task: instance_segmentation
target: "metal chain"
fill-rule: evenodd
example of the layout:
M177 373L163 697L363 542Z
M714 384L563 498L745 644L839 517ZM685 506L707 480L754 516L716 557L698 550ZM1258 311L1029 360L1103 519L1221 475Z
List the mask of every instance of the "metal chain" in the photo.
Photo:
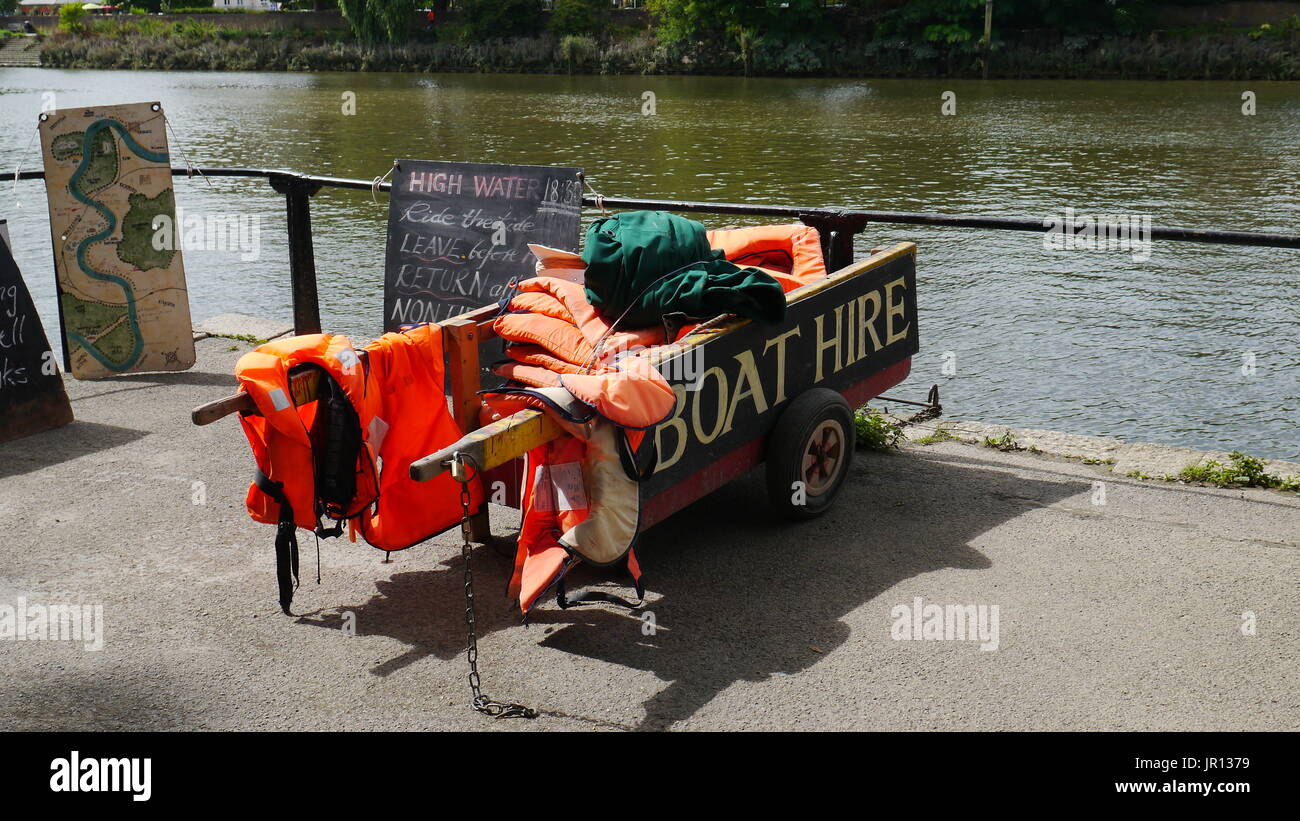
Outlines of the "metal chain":
M464 570L464 586L466 603L465 616L467 631L467 658L469 666L469 682L472 694L471 706L477 711L496 718L538 718L538 711L520 704L494 701L481 693L481 679L478 670L478 655L471 556L470 527L470 510L471 496L469 488L470 475L465 463L473 464L473 458L457 452L451 463L452 477L461 484L460 498L463 512L461 524L462 536L462 558ZM474 465L476 476L479 469Z

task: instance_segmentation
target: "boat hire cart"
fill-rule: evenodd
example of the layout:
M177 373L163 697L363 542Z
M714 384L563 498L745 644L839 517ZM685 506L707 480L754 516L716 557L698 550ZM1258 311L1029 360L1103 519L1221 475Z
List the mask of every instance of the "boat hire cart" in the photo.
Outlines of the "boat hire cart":
M672 391L661 404L670 412L638 432L638 452L653 454L639 475L624 461L623 470L635 477L630 534L621 553L641 589L631 545L637 535L764 462L769 506L794 520L811 518L828 511L850 472L856 440L853 409L906 379L918 344L915 244L901 243L802 284L785 285L784 319L765 323L725 313L669 336L670 341L624 354L648 362ZM204 425L237 411L252 442L265 417L282 418L290 407L305 448L336 447L340 429L360 429L377 453L377 417L368 417L357 379L391 379L386 358L411 339L433 340L438 359L418 366L422 396L404 406L444 427L442 438L407 433L403 444L383 443L382 473L369 496L361 490L376 482L359 469L327 517L354 527L374 546L399 550L460 522L467 597L468 654L474 708L495 716L536 716L531 709L486 699L479 690L470 553L470 541L491 542L486 500L525 509L520 544L529 530L529 501L538 508L538 468L526 463L579 429L571 417L543 403L506 411L486 400L500 388L493 382L484 389L484 359L501 357L502 301L436 323L386 335L358 354L342 336L318 335L268 343L241 359L241 393L194 409L193 422ZM279 524L276 542L282 606L287 614L298 567L294 525L319 532L320 498L341 478L315 471L317 509L294 517L289 490L263 473L264 457L278 446L285 461L294 457L311 482L312 453L291 454L294 443L254 443L260 469L249 493L249 509L256 520ZM578 558L571 545L560 544L570 554L549 564L535 556L534 590L519 598L525 616L542 590L558 590L557 603L567 607L562 576ZM562 511L564 499L589 495L593 519L602 494L584 463L581 472L557 483L548 504ZM261 374L284 378L283 386L257 395L244 362L258 361ZM394 522L418 506L426 518L396 535ZM511 594L518 597L520 568L530 559L520 547ZM346 425L317 423L340 418L338 410L361 414ZM428 495L420 505L393 501L414 499L411 486ZM373 502L378 515L368 519L357 511ZM419 441L442 443L419 452ZM932 391L928 407L937 412L937 395ZM382 384L373 393L388 393L393 387ZM595 592L596 600L622 600Z
M653 429L658 462L652 475L641 484L641 530L648 528L764 462L770 507L792 518L813 518L829 509L851 466L856 434L851 410L884 393L910 375L911 356L918 351L916 296L916 244L901 243L787 293L787 319L775 327L736 317L720 317L702 324L677 344L645 352L672 386L678 400L673 414ZM412 464L411 477L424 482L448 470L456 453L468 456L485 472L508 465L528 451L564 433L560 425L544 412L528 409L472 431L455 443ZM496 305L442 323L455 342L448 345L452 403L463 428L473 428L480 411L478 346L492 340Z

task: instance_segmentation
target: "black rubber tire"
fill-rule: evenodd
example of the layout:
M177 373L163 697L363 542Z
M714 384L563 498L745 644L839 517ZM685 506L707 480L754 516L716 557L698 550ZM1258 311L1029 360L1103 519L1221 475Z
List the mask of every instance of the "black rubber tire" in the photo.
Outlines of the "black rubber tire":
M826 512L831 506L851 470L856 443L856 431L853 412L840 393L824 388L813 388L797 396L782 413L769 439L766 456L766 479L769 504L780 516L795 520L810 520ZM839 451L834 473L814 494L810 483L805 485L804 504L797 504L794 482L804 480L804 458L811 453L813 434L823 427L823 433L834 430L838 427Z

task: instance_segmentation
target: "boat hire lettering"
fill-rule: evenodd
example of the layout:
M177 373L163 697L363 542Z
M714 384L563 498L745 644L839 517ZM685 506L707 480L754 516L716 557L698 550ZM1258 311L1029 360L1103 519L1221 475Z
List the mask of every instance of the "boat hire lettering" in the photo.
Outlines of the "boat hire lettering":
M736 431L747 442L757 420L803 391L854 368L847 381L851 384L865 378L893 353L906 354L916 346L914 277L897 275L882 282L876 287L799 318L792 327L767 335L760 344L723 353L720 345L706 345L697 377L691 382L680 381L672 384L678 400L673 415L655 429L659 460L656 473L674 467L691 446L706 446ZM664 360L658 367L672 382L673 360ZM796 318L797 302L791 306L791 319Z

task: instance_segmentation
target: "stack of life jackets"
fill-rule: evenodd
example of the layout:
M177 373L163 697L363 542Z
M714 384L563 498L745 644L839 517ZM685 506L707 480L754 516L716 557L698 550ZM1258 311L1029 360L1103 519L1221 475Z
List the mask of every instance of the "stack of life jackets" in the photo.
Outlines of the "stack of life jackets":
M626 332L615 331L586 300L581 282L568 278L564 270L549 271L542 263L538 276L521 282L492 327L506 343L507 361L494 366L494 372L508 380L505 387L483 393L485 401L498 419L529 406L549 412L569 433L529 452L524 459L523 514L514 571L507 591L526 615L545 590L556 584L559 605L612 598L596 592L569 601L564 594L563 577L580 559L599 566L625 562L639 595L644 588L633 548L639 524L639 482L653 471L653 439L645 433L671 415L677 402L672 387L638 351L664 341L663 328ZM547 249L535 248L535 253L545 257Z
M523 515L514 570L508 592L526 615L546 590L555 585L561 608L580 601L565 597L564 576L580 559L599 566L624 562L640 598L644 589L634 547L639 524L640 494L638 484L653 473L656 459L649 431L673 414L677 398L670 385L644 355L649 349L685 338L696 325L670 329L663 324L631 329L618 328L619 316L603 316L590 302L590 283L584 283L584 261L575 254L530 245L538 259L537 276L519 283L492 327L506 343L507 360L492 369L508 383L483 395L494 420L531 406L549 412L569 434L531 451L524 460ZM798 224L708 232L708 241L718 256L755 267L784 293L827 276L817 229ZM623 602L601 593L589 593L579 599ZM667 301L662 311L678 307Z
M462 521L460 486L448 473L420 484L409 477L410 463L456 442L462 434L445 402L443 350L440 325L423 325L398 333L389 333L358 351L345 336L322 334L297 336L268 343L241 357L235 368L241 391L250 397L261 415L241 414L240 421L255 456L257 469L245 502L253 520L277 525L276 558L280 606L288 614L298 576L297 527L324 536L339 536L346 522L353 540L358 532L372 546L387 551L406 549ZM315 399L295 407L290 377L309 368L321 372ZM471 514L484 502L480 481L471 481Z

